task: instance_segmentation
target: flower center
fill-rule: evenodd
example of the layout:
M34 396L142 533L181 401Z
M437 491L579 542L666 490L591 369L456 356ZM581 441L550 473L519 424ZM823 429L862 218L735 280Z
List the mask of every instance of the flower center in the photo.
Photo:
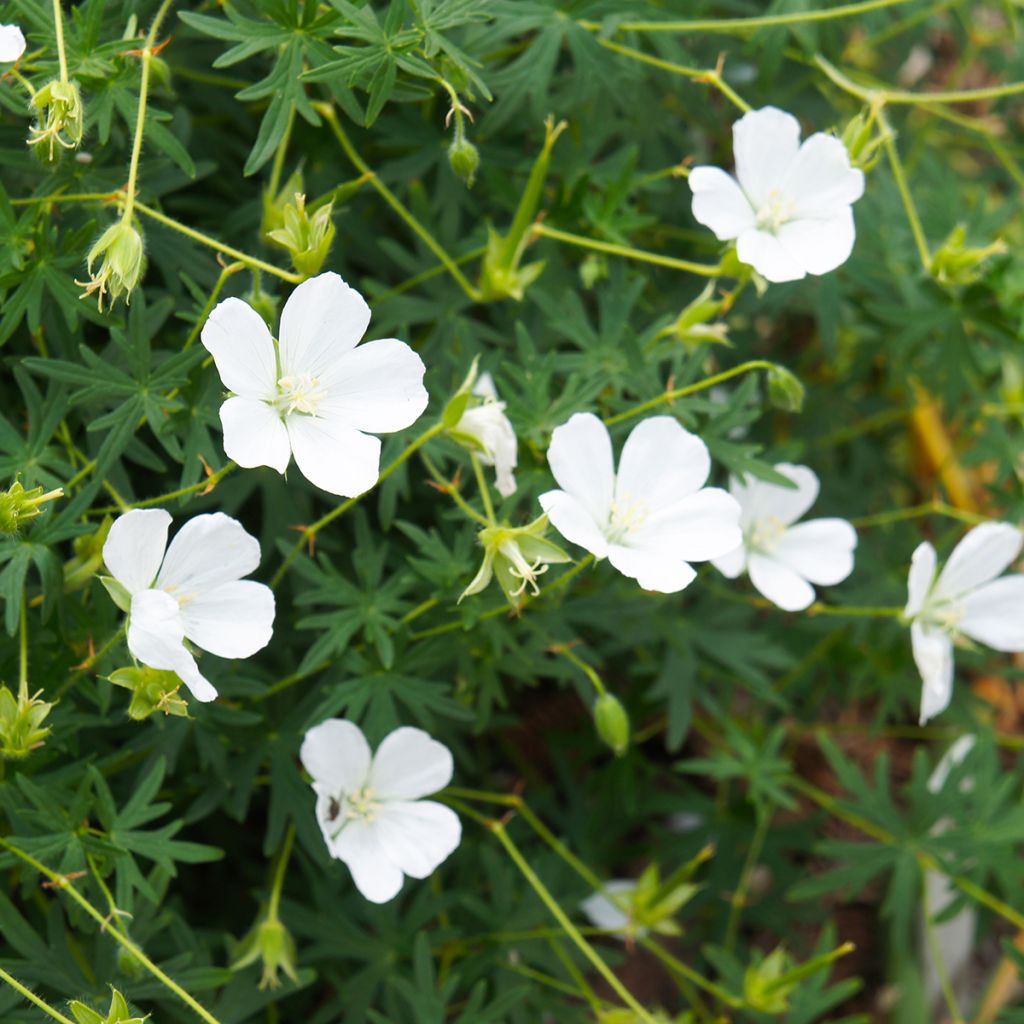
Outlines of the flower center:
M650 513L650 508L647 502L641 498L636 498L628 494L624 494L614 499L611 506L607 539L612 543L621 542L626 536L639 530L643 525Z
M777 188L769 191L763 203L757 212L756 223L757 227L774 234L786 223L793 218L794 203Z
M763 554L770 554L774 551L786 530L786 525L777 517L771 516L755 522L748 535L748 547Z
M327 390L318 377L308 374L282 376L277 383L278 397L274 405L285 414L296 412L313 416L317 415L319 406L326 397Z
M336 838L351 821L372 822L381 809L381 803L368 785L349 793L344 793L330 799L328 809L327 824L337 824L332 838Z
M511 542L503 542L499 547L499 552L510 562L509 571L510 575L522 581L520 585L511 595L518 598L528 587L534 596L539 595L539 588L536 581L539 576L548 571L549 566L539 558L532 563L528 563L517 543Z
M964 616L965 612L963 605L952 599L946 599L926 603L917 617L927 624L937 627L947 633L955 633L959 623Z

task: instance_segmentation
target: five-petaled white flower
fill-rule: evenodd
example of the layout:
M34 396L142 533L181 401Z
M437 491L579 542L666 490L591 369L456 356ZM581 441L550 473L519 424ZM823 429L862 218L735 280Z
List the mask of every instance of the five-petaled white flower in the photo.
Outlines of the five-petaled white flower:
M747 113L733 125L736 178L716 167L704 166L692 168L688 179L693 195L693 217L713 231L720 241L737 240L737 255L770 282L783 282L826 273L843 264L851 253L856 233L851 206L864 192L864 175L851 165L845 145L833 136L817 133L800 143L800 126L795 117L771 106Z
M948 707L952 694L953 670L953 639L963 636L1001 652L1024 652L1024 575L1016 574L997 579L1019 555L1024 541L1022 532L1008 523L987 523L971 529L959 542L936 578L937 556L932 544L924 541L913 553L908 582L908 601L903 614L910 621L913 655L923 681L920 716L922 724Z
M260 544L234 519L222 513L204 514L193 517L179 530L168 547L167 536L172 517L163 509L129 511L117 519L111 527L102 552L107 569L130 597L127 642L133 656L148 667L176 672L198 701L214 701L218 690L201 674L185 640L210 653L225 658L247 658L266 646L271 637L275 610L274 593L264 584L242 579L259 567Z
M793 525L813 504L819 493L819 479L809 467L779 463L774 470L792 481L797 486L793 489L751 477L748 482L733 476L730 481L730 490L741 506L742 547L712 561L716 568L731 580L746 570L754 587L767 599L787 612L807 608L816 599L812 584L833 585L847 578L853 569L857 535L850 523L840 518L821 518Z
M469 406L453 429L453 433L467 435L479 446L478 457L483 464L495 467L496 487L502 497L508 497L516 491L514 472L517 464L517 441L514 429L505 412L506 404L499 400L493 379L489 373L484 372L478 378L471 392L479 401Z
M406 343L392 338L359 344L371 317L364 298L334 273L325 273L301 283L287 300L281 318L279 341L276 345L262 317L245 302L231 297L216 306L203 328L202 341L213 356L223 384L235 394L220 407L226 455L246 468L267 465L284 474L292 454L301 472L314 484L331 493L354 498L372 487L378 480L381 442L373 433L389 433L410 426L423 413L429 399L422 383L425 368L421 359Z
M307 731L299 754L316 794L316 817L331 855L348 865L358 890L373 903L389 902L401 889L404 874L417 879L426 878L457 848L461 837L461 823L453 810L439 803L420 799L446 786L452 777L453 763L450 751L419 728L401 727L384 738L373 757L362 731L351 721L331 718Z
M743 541L738 525L740 509L735 499L721 489L703 487L710 471L710 456L704 443L670 416L649 417L634 428L624 444L616 474L609 431L595 415L575 413L569 421L554 430L548 453L549 465L561 489L543 493L539 499L553 526L568 540L611 562L622 573L637 580L644 589L669 593L683 590L697 575L688 562L713 559L737 547Z
M10 63L19 60L26 48L26 41L21 28L16 25L0 25L0 63Z

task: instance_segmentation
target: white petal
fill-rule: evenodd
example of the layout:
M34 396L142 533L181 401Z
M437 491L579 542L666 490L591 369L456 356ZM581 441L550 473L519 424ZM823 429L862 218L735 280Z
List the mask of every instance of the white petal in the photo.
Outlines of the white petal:
M655 416L644 420L632 430L622 449L615 485L615 501L622 507L641 499L654 515L698 491L707 479L710 469L710 457L704 442L681 426L672 416Z
M599 526L581 502L571 495L560 489L543 493L539 497L539 501L554 528L567 540L584 548L599 558L607 556L608 546L607 541Z
M104 563L112 576L132 594L150 587L158 572L166 550L168 529L173 517L163 509L142 510L136 509L121 515L111 526L103 548Z
M729 552L711 560L713 566L727 578L734 579L741 575L746 566L746 547L742 544Z
M422 730L411 727L401 727L390 733L381 743L374 755L369 784L377 797L386 800L412 800L437 792L450 782L453 770L453 760L449 749Z
M386 803L373 822L377 840L389 860L408 876L419 879L427 878L458 846L461 838L461 823L456 813L447 806L431 801L394 801Z
M287 468L291 455L287 430L277 410L272 405L257 399L235 396L223 403L220 410L225 454L240 466L246 468L268 466L283 474Z
M323 376L347 353L356 346L363 336L370 321L370 310L360 293L349 287L336 273L328 272L307 280L298 286L286 302L281 318L279 344L282 376Z
M0 62L7 63L17 61L22 55L26 48L26 41L21 29L15 25L0 25Z
M626 547L617 543L608 546L608 558L611 564L625 576L635 579L643 589L663 593L676 593L686 588L696 576L695 570L684 560L667 557L665 552L657 547L643 548Z
M275 607L274 594L265 584L244 580L222 584L200 594L182 607L182 618L186 637L200 648L220 657L229 658L248 658L268 644L272 636Z
M547 455L552 472L561 489L576 499L600 528L607 523L613 499L615 479L611 441L606 427L595 415L587 413L576 413L564 424L554 430Z
M801 219L829 220L860 198L864 190L864 174L851 166L847 149L838 138L822 133L816 133L804 141L789 169L782 187L785 194L797 202L795 217Z
M629 879L620 879L607 882L602 892L596 892L581 903L581 909L595 927L611 931L623 931L627 929L630 919L625 907L630 906L631 898L637 887L636 881ZM614 897L620 897L621 903L617 902Z
M756 227L756 215L748 199L734 178L721 169L714 167L701 166L692 169L687 180L693 194L692 208L694 217L698 222L711 229L717 238L722 241L734 239L744 231Z
M1024 533L1008 523L994 522L972 528L956 546L936 581L935 594L942 597L956 597L996 578L1015 560L1024 544Z
M742 544L743 537L739 525L741 510L735 498L720 488L704 488L686 497L658 513L654 514L629 536L629 546L660 549L667 558L688 561L705 561L731 553Z
M783 249L794 262L812 275L819 275L831 272L845 262L851 254L855 239L855 228L852 210L847 206L828 219L797 219L784 224L778 232L778 240Z
M769 282L780 283L799 280L806 276L806 270L802 263L797 261L782 245L779 239L774 235L762 230L750 230L742 232L737 241L737 256L740 261L751 266Z
M808 521L794 526L785 532L772 552L773 557L787 565L811 583L822 585L834 585L847 578L853 570L857 535L855 530L849 522L838 518L827 518Z
M734 477L730 483L730 490L740 503L742 510L741 524L745 530L762 522L773 522L786 526L794 523L806 513L817 499L820 487L818 478L812 470L804 466L782 463L774 466L775 471L792 481L796 486L790 489L749 475L743 480Z
M213 310L202 329L201 341L213 357L221 380L226 388L238 395L255 399L270 399L274 397L278 378L274 343L265 321L254 309L242 300L233 297L220 302Z
M300 751L300 759L305 769L324 792L340 795L362 789L367 784L371 762L370 748L361 730L351 721L340 719L329 719L307 730Z
M497 488L503 497L508 497L516 491L514 472L517 464L518 444L513 426L504 412L505 403L496 401L486 401L482 404L466 410L456 426L456 431L473 437L485 449L478 454L481 463L495 466Z
M322 416L343 421L358 430L375 433L399 431L415 422L427 406L428 396L423 384L425 368L421 358L404 342L393 338L368 342L344 354L322 377L328 393L319 410Z
M772 190L780 187L799 151L800 125L795 117L774 107L766 107L758 110L748 112L733 125L733 142L737 178L752 205L758 209Z
M472 394L476 396L490 401L497 402L498 395L492 375L488 371L483 371L479 375L475 383L472 388Z
M344 861L351 871L355 884L365 898L378 904L387 902L395 897L401 889L403 878L402 870L388 858L381 844L375 827L353 819L343 829L333 844L333 854Z
M951 772L962 763L970 752L976 745L978 737L974 734L966 734L961 736L951 744L929 777L927 784L928 792L941 793ZM965 779L962 785L965 790L969 787Z
M170 593L180 602L185 602L221 584L237 580L251 573L258 567L260 559L260 544L237 520L219 512L194 516L181 528L171 542L155 585Z
M903 613L908 617L913 617L921 611L935 579L937 556L934 548L929 542L922 542L913 553L908 578L908 601Z
M330 493L346 497L356 497L373 487L378 481L381 443L378 438L361 432L340 420L297 413L287 416L286 424L293 453L299 469L310 482Z
M133 656L148 667L175 672L198 701L207 702L216 699L217 691L199 671L194 658L183 644L184 631L178 604L170 595L158 590L145 590L135 594L132 599L127 636L128 647Z
M922 725L945 709L951 700L953 677L953 649L951 639L943 632L920 623L912 623L911 634L913 656L923 681L919 720Z
M807 607L814 601L815 591L805 579L788 566L779 561L759 553L752 553L749 558L748 571L750 579L755 588L766 598L781 609L788 611L799 611Z
M969 594L964 601L964 616L957 624L958 629L967 636L998 651L1005 652L1024 652L1024 575L1010 575L981 586Z

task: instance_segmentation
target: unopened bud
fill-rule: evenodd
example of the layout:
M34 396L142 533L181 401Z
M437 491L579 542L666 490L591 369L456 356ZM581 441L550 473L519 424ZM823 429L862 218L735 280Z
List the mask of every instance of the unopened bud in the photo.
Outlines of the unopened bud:
M281 213L283 222L281 227L268 231L266 235L267 239L288 251L294 268L305 277L311 277L319 272L329 253L335 234L335 228L331 217L333 202L326 203L311 213L306 207L304 194L296 191L290 201L283 206Z
M863 111L850 120L844 130L840 140L847 149L851 165L866 172L871 170L881 160L882 146L886 136L881 132L875 133L871 119Z
M144 1024L147 1018L132 1015L124 996L117 989L112 989L112 998L108 1012L104 1015L80 1001L74 1000L69 1003L69 1008L78 1024Z
M992 256L1005 253L1008 246L999 238L985 247L971 247L966 244L966 227L961 224L953 229L941 247L934 253L930 268L933 278L941 284L957 286L969 285L981 279L984 273L983 264Z
M796 376L785 367L775 363L767 372L767 386L769 400L773 406L784 411L797 413L801 411L805 396L805 388Z
M473 186L480 163L479 151L475 145L465 138L464 134L458 133L448 149L448 159L453 172L469 187Z
M40 486L28 490L17 480L5 491L0 492L0 533L16 533L25 522L41 514L43 505L63 496L63 489L57 488L47 492Z
M54 705L38 699L41 691L30 697L24 689L17 698L7 686L0 686L0 756L10 759L23 759L36 749L42 746L51 729L42 725Z
M596 729L599 736L617 757L621 757L629 747L630 737L630 724L628 714L619 700L612 693L605 692L600 694L594 704L593 710Z
M92 247L87 256L87 268L91 279L85 282L75 282L85 288L80 298L96 293L100 311L103 307L104 296L109 295L110 304L123 295L126 303L130 301L130 296L142 277L145 267L144 243L140 233L129 221L121 220L107 228ZM93 267L97 260L101 261L98 270L94 272Z
M62 149L76 149L81 142L84 131L84 109L79 88L76 82L53 80L36 92L31 101L37 111L38 123L30 129L29 145L48 160L53 161Z

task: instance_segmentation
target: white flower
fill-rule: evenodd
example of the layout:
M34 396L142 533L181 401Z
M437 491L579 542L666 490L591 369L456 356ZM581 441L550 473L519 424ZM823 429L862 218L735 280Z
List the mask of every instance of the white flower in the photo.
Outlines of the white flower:
M483 464L496 467L496 488L503 497L508 497L516 491L514 472L517 462L517 441L514 429L505 412L505 403L499 400L491 375L485 372L477 380L472 393L483 401L468 407L452 431L458 434L468 435L481 447L478 457Z
M636 879L617 879L606 882L602 891L596 892L583 901L580 907L593 926L611 932L618 933L617 937L624 940L627 934L643 937L648 934L649 928L634 925L629 908L638 886Z
M947 708L952 695L954 638L966 637L1001 652L1024 652L1024 574L996 578L1016 559L1024 545L1024 533L1007 523L987 523L971 529L957 545L936 579L937 555L930 542L921 543L913 554L908 582L908 601L903 614L910 621L913 655L923 681L920 718L922 724Z
M271 637L275 610L274 593L264 584L241 579L259 567L260 545L236 520L222 513L196 515L181 528L167 547L167 535L171 517L164 509L134 510L119 517L111 527L102 552L108 570L130 597L127 643L133 656L148 667L176 672L198 701L214 701L218 692L200 672L185 639L211 654L226 658L247 658L266 646Z
M21 28L16 25L0 25L0 63L11 63L17 61L22 55L26 48L26 41Z
M817 132L800 144L800 125L794 116L772 107L748 112L733 125L736 178L716 167L693 167L688 179L693 195L693 217L713 231L720 241L736 239L738 259L750 265L768 281L781 282L827 273L845 262L852 250L856 232L851 206L864 192L864 173L852 167L844 143L832 136Z
M301 472L314 484L333 494L355 497L372 487L378 479L381 441L370 433L388 433L410 426L424 410L429 399L422 383L425 365L407 344L394 338L358 344L368 325L371 311L362 297L335 273L325 273L301 283L287 300L281 318L279 343L275 344L262 317L245 302L231 297L216 306L203 328L202 341L213 356L223 384L235 393L220 408L225 450L229 457L245 468L267 465L284 474L292 454Z
M734 498L721 489L703 487L710 471L710 458L705 444L669 416L650 417L636 426L625 442L616 474L609 432L599 418L591 414L574 414L567 423L554 430L547 458L560 489L542 494L539 499L552 524L568 540L609 561L623 574L636 579L644 589L669 593L683 590L697 575L688 562L712 559L735 548L742 540L738 524L740 509Z
M404 874L417 879L427 878L458 846L462 834L458 815L440 803L419 799L446 786L452 777L453 763L450 751L419 728L403 727L388 734L373 755L361 730L350 721L332 718L308 730L299 754L317 795L316 817L331 855L348 865L358 890L373 903L389 902L401 889Z
M773 468L797 485L792 489L751 477L748 483L735 477L730 480L730 490L741 506L742 546L712 562L727 578L734 579L746 570L754 586L765 598L786 611L798 611L807 607L816 599L812 584L833 585L845 580L853 568L857 535L850 523L840 518L821 518L793 525L813 504L819 493L819 481L814 472L805 466L780 464Z

